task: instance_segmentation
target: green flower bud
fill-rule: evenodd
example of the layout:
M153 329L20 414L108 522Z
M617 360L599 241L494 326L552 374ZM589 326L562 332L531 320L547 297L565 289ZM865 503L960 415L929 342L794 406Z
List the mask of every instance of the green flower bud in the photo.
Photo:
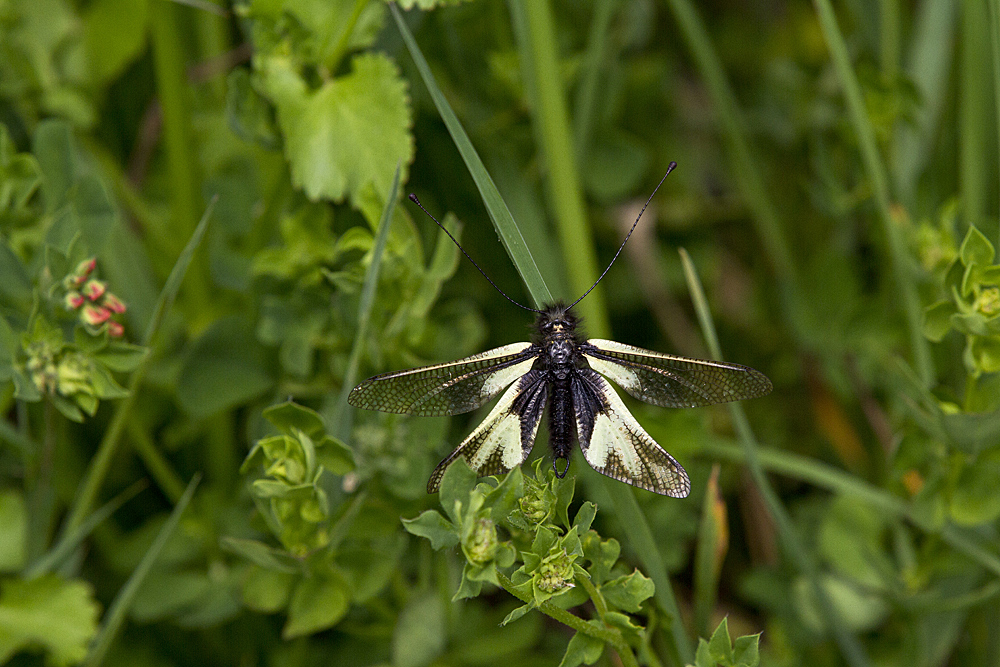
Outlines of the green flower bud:
M463 551L470 562L479 565L485 565L494 559L498 546L498 538L496 526L493 521L487 518L481 518L476 520L468 536L462 543Z
M575 586L574 580L575 576L573 565L576 558L570 555L562 548L556 548L541 563L535 575L536 584L541 591L553 594Z

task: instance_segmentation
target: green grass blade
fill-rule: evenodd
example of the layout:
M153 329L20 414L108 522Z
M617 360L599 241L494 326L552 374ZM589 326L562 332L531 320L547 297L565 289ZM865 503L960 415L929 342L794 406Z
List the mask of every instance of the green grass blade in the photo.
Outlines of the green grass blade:
M62 535L58 542L47 552L23 571L22 577L28 579L55 571L76 549L93 530L128 501L134 497L148 486L146 480L139 480L120 493L107 503L88 516L78 527Z
M154 564L167 541L178 525L182 515L192 498L201 476L197 473L192 479L184 493L143 558L119 592L110 606L100 629L83 664L86 667L95 667L101 664L122 625L140 587Z
M144 334L142 342L143 346L149 346L158 331L164 317L169 310L175 299L196 251L203 238L213 211L218 199L218 195L214 195L205 210L189 241L181 252L164 285Z
M848 55L846 43L829 0L814 0L820 24L845 96L849 114L859 145L865 170L873 188L881 222L888 242L890 259L907 323L911 346L918 374L924 384L929 386L933 382L934 374L929 345L922 332L922 310L910 266L908 254L892 214L887 174L878 151L874 130L868 117L860 85L855 75Z
M871 664L861 644L844 626L826 591L819 583L818 567L799 538L791 519L767 478L758 456L759 446L740 403L729 403L729 407L735 429L744 451L748 468L776 526L786 553L801 573L807 577L812 585L820 611L827 625L833 633L844 657L852 667L865 667ZM713 359L722 360L721 348L703 289L692 261L685 250L680 249L681 260L693 303L708 346Z
M990 199L987 183L989 152L990 126L997 123L991 116L989 89L992 82L984 73L990 60L989 36L988 32L989 14L985 2L962 2L959 44L958 111L958 135L959 187L963 210L963 216L967 224L981 227L986 214Z
M709 637L711 632L710 621L718 599L718 589L722 564L728 549L727 510L725 502L719 490L718 479L720 467L717 462L713 467L709 482L705 489L694 560L694 583L693 600L695 633L701 637Z
M424 57L397 6L390 3L390 10L411 56L434 103L469 171L482 197L489 215L500 238L533 299L537 305L550 303L553 298L525 242L522 234L471 142L437 84Z
M347 409L347 398L356 381L362 350L367 337L367 331L377 286L381 263L397 201L400 182L401 165L397 165L393 180L380 221L373 249L371 262L366 272L359 300L358 313L358 323L343 382L334 410L334 416L332 426L340 439L346 442L350 435L351 423L351 411Z
M792 305L800 303L800 290L791 248L781 224L776 208L765 187L759 161L755 157L733 92L727 80L720 58L713 47L705 27L691 0L668 0L667 4L673 12L681 31L711 97L713 109L717 113L730 148L730 154L733 161L733 174L751 210L757 233L772 265L778 282L788 292Z
M915 19L905 71L919 91L923 102L917 110L914 124L902 124L898 131L892 164L894 185L899 199L910 208L913 204L919 175L933 158L935 140L943 108L947 105L950 95L948 83L953 58L955 17L957 13L956 3L951 0L924 0L919 6Z
M994 98L995 107L994 112L997 129L997 138L1000 143L1000 0L989 0L989 17L992 63ZM997 242L1000 246L1000 237ZM1000 149L997 154L1000 155Z

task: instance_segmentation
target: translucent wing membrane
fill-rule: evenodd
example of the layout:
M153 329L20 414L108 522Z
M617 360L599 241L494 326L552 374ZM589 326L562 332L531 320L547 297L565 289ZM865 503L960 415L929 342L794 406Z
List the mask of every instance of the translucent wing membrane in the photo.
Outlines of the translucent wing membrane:
M548 397L544 371L529 370L520 380L510 387L484 421L445 459L433 471L427 486L428 494L437 492L446 469L456 459L461 456L480 477L504 473L521 464L528 456L534 443L541 417Z
M353 389L348 398L351 405L359 408L405 414L432 416L461 414L479 408L529 370L541 350L526 341L501 347L452 362L403 371L386 373L370 378Z
M579 444L588 463L597 471L614 479L663 495L681 498L687 496L690 490L690 483L687 473L679 463L655 442L636 421L610 384L593 370L581 368L573 380L572 391Z
M580 350L592 369L612 380L635 398L658 406L688 408L759 397L770 393L772 385L766 376L751 368L737 364L693 359L662 354L608 340L592 339L581 346Z

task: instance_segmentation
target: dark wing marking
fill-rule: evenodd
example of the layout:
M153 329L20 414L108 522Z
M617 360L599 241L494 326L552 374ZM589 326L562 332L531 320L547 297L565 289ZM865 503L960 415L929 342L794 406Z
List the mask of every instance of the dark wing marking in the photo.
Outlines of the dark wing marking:
M633 417L610 384L594 370L578 369L571 382L578 439L586 461L598 472L615 479L663 495L682 498L690 493L690 481L683 467L651 438Z
M446 458L434 470L428 482L427 493L436 493L446 469L460 455L480 477L502 474L523 463L531 451L548 395L545 370L529 370L520 380L508 389L490 413L468 437Z
M368 379L353 389L348 398L349 403L356 407L387 412L428 416L453 415L471 411L482 406L507 386L528 371L541 349L523 342L508 345L452 362L383 374Z
M697 407L763 396L771 392L772 385L768 378L754 369L737 364L695 359L662 354L608 340L592 339L579 348L590 367L613 381L635 398L661 407Z

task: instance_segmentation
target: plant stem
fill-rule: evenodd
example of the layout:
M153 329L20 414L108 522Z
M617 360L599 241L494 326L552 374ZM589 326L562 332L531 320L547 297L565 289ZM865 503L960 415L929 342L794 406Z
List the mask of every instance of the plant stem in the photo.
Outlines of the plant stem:
M612 645L618 654L624 667L638 667L638 663L631 649L617 630L611 628L599 627L582 619L581 618L546 601L537 606L538 610L559 622L579 632ZM531 596L519 592L509 578L497 569L498 580L505 591L527 604L532 602Z

